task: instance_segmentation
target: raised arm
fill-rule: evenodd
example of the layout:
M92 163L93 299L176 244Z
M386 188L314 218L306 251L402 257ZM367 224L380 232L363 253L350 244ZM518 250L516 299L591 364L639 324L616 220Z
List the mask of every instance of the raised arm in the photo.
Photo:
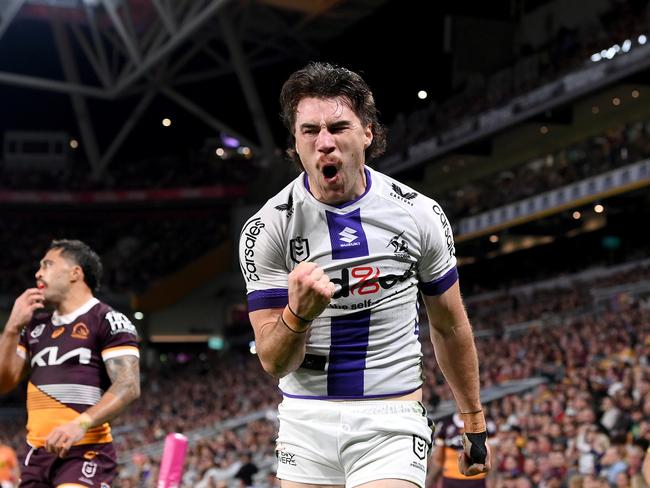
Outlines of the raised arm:
M250 313L249 317L254 329L257 354L265 371L276 377L281 377L297 369L304 359L307 334L311 323L328 305L334 292L334 286L320 267L313 263L303 261L288 276L288 307L257 310Z
M27 290L17 298L11 312L0 339L0 393L5 393L12 390L28 372L29 368L26 355L18 355L20 335L24 327L28 324L36 310L43 307L43 292L37 288L32 288Z

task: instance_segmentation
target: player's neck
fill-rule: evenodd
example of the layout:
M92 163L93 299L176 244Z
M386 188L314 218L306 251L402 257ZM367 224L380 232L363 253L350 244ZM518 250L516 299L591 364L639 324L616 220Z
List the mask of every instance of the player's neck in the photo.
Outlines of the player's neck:
M56 305L56 309L59 315L66 315L76 310L93 298L92 292L87 289L81 289L77 290L71 290L70 292L63 301Z

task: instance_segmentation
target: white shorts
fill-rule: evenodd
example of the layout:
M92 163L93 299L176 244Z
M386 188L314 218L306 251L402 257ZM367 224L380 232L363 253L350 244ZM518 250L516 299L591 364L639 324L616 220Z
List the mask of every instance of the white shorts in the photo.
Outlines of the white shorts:
M278 460L277 478L301 483L344 485L349 488L378 479L401 479L410 481L420 487L424 487L426 475L427 455L431 445L432 431L428 423L424 406L419 401L332 401L285 398L279 406L279 433L276 449Z

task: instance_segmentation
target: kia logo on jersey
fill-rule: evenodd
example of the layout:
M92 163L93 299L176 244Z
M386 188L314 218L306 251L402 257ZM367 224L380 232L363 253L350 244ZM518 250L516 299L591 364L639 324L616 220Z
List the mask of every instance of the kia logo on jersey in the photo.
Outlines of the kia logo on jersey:
M308 239L305 239L298 235L296 238L290 240L290 255L292 260L297 263L304 261L310 256L310 251Z

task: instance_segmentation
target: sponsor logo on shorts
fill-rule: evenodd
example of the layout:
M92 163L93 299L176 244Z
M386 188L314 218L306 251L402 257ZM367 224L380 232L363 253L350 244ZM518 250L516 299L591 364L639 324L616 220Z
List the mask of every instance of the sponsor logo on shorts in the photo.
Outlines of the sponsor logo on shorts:
M426 472L426 470L425 466L421 463L414 461L410 464L410 466L423 472Z
M427 448L427 444L425 440L413 434L413 451L419 460L424 460L426 456Z
M85 461L82 466L81 471L83 476L87 478L93 478L96 473L98 465L93 461Z
M83 323L78 323L73 326L71 337L83 340L87 339L89 336L89 330L87 326Z
M295 454L287 451L283 445L279 445L276 450L276 454L279 463L288 465L293 466L297 466L295 458Z
M89 461L93 459L99 454L98 451L86 451L83 456L84 459L89 460Z

